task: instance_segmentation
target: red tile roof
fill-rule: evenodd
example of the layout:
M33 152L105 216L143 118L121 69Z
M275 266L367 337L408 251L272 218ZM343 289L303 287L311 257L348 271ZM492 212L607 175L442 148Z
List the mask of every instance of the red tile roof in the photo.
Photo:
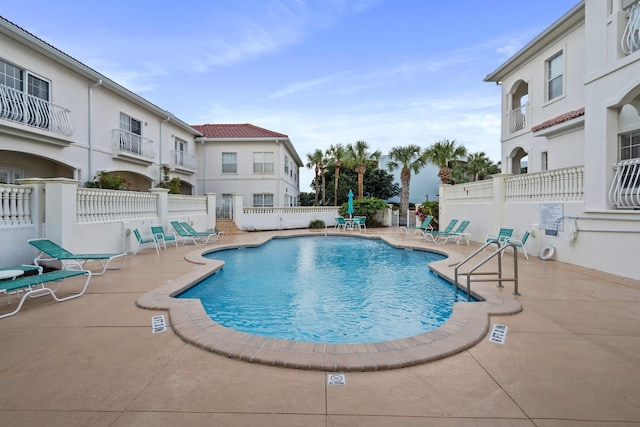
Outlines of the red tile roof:
M585 109L584 107L577 110L574 110L555 117L531 128L532 132L536 132L571 120L578 117L585 115Z
M214 124L192 125L193 128L201 132L205 138L218 138L222 139L227 138L231 139L240 138L288 138L287 135L272 131L246 123L244 124Z

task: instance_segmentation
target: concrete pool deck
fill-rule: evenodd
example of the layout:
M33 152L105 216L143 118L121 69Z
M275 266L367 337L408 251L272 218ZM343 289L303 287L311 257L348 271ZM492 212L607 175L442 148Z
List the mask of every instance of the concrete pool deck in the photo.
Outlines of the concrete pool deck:
M198 247L189 246L165 250L159 255L149 251L128 258L125 268L92 278L87 295L59 304L46 297L27 301L20 314L0 320L0 415L3 425L92 426L267 425L341 426L345 425L388 426L456 425L481 426L553 426L596 425L621 426L640 425L640 282L558 262L519 259L521 297L511 297L512 284L504 284L503 297L517 299L523 311L515 315L491 316L489 323L509 326L504 345L490 342L486 333L478 343L456 354L417 366L378 372L345 372L345 385L328 385L328 372L279 368L233 360L188 344L170 330L152 335L151 317L163 314L170 321L166 311L140 309L134 302L154 289L171 285L189 275L199 275L203 266L184 261ZM389 242L448 251L455 259L475 249L453 245L436 246L390 229L371 229L368 234L388 236ZM264 232L225 237L224 243L252 244L272 233ZM0 313L11 310L2 302Z

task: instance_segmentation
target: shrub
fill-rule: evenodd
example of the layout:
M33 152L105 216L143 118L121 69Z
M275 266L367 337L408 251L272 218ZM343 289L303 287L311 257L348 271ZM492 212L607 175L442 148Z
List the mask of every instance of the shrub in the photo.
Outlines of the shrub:
M105 171L98 171L92 182L86 182L85 186L89 188L96 188L118 190L129 190L130 186L129 182L124 178L118 175L113 173L109 173Z
M353 201L354 212L353 213L354 216L364 216L367 218L366 223L366 227L374 227L380 224L375 220L375 216L381 211L388 207L388 204L384 200L373 197L365 198ZM348 203L344 203L339 209L340 216L348 216Z
M317 219L310 221L310 222L308 226L309 229L318 229L325 228L325 222L321 220Z

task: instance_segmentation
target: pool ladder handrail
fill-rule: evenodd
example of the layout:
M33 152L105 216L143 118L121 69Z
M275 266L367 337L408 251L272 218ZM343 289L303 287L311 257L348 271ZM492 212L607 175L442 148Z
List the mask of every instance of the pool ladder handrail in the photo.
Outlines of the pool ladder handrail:
M504 287L502 284L503 281L510 281L514 282L514 290L513 295L521 295L518 291L518 274L517 249L515 245L510 243L502 243L496 239L492 239L486 243L462 261L456 265L454 270L455 290L457 296L459 287L458 275L463 274L467 275L467 301L470 301L471 295L471 282L486 282L497 281L500 288ZM502 253L509 247L513 247L514 257L514 278L502 278ZM459 273L460 267L493 244L497 244L497 249L469 270L467 273ZM498 271L494 272L474 272L490 260L498 255ZM472 279L471 274L480 275L497 275L497 278L477 279Z

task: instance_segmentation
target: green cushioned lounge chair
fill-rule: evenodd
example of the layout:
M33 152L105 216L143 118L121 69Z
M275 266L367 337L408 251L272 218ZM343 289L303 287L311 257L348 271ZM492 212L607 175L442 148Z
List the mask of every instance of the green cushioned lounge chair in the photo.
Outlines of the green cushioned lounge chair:
M96 275L102 275L109 269L119 269L123 267L128 253L104 253L82 254L75 254L67 250L50 240L41 238L39 239L31 239L27 242L42 252L34 259L34 264L39 266L41 261L54 260L59 260L62 264L64 269L70 269L85 270L85 264L90 261L98 262L102 269L91 274ZM113 261L116 265L114 266L110 265Z
M12 292L23 291L24 293L19 302L15 310L0 315L0 319L11 316L19 312L23 305L27 297L34 298L50 294L56 301L60 302L76 298L81 296L85 293L90 281L92 275L91 272L84 270L55 270L50 272L29 276L19 277L13 280L7 280L0 282L0 293L5 293L9 299ZM56 294L60 288L62 280L72 277L86 275L86 279L83 287L79 293L71 294L61 298ZM59 282L54 289L48 288L43 285L50 282Z

